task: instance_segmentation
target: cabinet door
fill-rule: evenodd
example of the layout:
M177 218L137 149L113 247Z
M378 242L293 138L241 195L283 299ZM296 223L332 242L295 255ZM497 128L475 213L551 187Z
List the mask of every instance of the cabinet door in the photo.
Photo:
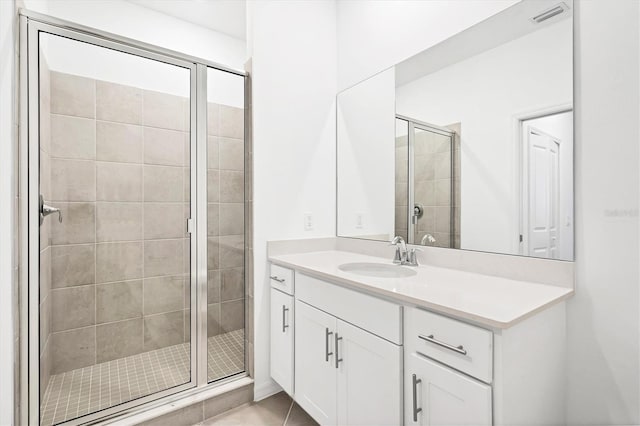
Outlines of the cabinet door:
M337 336L335 351L337 356L338 386L338 425L402 425L402 348L372 334L338 319Z
M271 291L271 330L270 334L271 338L270 363L271 376L289 395L293 395L294 390L293 381L294 320L293 305L293 297L272 288Z
M405 425L425 425L438 426L449 425L461 426L465 425L482 426L492 424L492 404L491 387L415 353L411 353L406 359L405 372Z
M321 425L336 425L336 370L334 364L334 336L337 320L333 317L296 299L295 306L295 386L296 402Z

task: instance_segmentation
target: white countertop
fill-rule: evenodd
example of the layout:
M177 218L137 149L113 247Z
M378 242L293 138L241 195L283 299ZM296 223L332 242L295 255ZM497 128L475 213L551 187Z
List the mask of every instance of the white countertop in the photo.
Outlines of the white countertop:
M296 254L270 256L269 260L276 264L331 281L338 284L388 298L400 303L418 306L468 320L497 329L505 329L538 312L573 295L573 289L509 279L426 265L411 268L418 272L414 276L402 278L387 278L367 277L339 270L341 264L355 262L371 262L392 264L391 260L350 252L333 250Z

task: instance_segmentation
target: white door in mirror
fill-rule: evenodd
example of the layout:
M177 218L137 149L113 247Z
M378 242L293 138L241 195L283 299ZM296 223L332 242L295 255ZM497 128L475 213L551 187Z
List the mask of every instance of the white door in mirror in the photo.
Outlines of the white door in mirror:
M560 221L559 216L559 166L560 140L529 125L528 130L528 202L528 240L527 255L554 259L559 257L558 225Z

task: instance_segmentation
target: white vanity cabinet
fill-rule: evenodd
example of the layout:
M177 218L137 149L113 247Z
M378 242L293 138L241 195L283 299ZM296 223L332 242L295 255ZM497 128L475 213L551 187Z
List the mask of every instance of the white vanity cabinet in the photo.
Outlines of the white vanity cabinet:
M288 394L292 396L294 391L293 372L294 340L294 309L293 296L288 295L272 288L271 291L271 326L270 360L271 376L283 389Z
M323 425L470 425L478 426L555 425L564 423L564 380L566 353L565 303L558 303L539 311L531 311L513 324L488 324L459 316L450 311L442 314L389 297L373 296L364 286L351 287L340 285L273 264L271 296L271 375L317 422ZM495 310L505 309L497 303Z
M272 284L270 292L271 301L270 308L270 369L272 378L281 386L286 393L293 396L294 388L293 364L294 360L294 320L293 271L272 264L270 277Z
M405 308L405 425L463 425L490 426L492 422L492 388L488 383L492 382L493 350L493 332L426 311L414 308Z
M315 419L321 424L334 425L393 425L401 423L401 382L402 348L381 338L326 313L301 301L296 300L296 362L295 367L296 401Z
M473 425L477 426L546 425L564 424L564 417L565 320L565 304L558 304L507 329L487 329L415 307L405 307L404 425Z
M339 364L337 371L338 380L337 387L338 412L337 425L390 425L402 423L402 347L389 342L341 320L337 320L337 333L339 337L336 348Z
M334 362L334 334L336 330L336 318L302 302L296 300L296 329L295 352L296 356L295 369L296 402L320 424L336 424L337 414L337 376Z
M402 307L398 305L335 285L303 274L295 273L295 328L294 363L295 401L322 425L370 425L374 424L397 425L402 423L402 356L401 335ZM281 384L272 372L272 377Z
M491 387L433 361L416 353L412 353L407 356L405 368L405 425L428 425L432 426L447 425L463 425L488 426L492 424L492 408Z

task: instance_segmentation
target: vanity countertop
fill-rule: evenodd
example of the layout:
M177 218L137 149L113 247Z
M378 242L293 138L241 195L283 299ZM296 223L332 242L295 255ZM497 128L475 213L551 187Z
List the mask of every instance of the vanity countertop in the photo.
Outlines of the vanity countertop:
M423 307L435 311L475 322L479 324L498 329L506 329L544 309L572 296L574 291L568 288L510 279L427 265L411 268L417 271L417 275L400 278L367 277L339 270L341 264L355 262L368 262L392 264L391 260L351 252L330 250L305 253L270 256L269 260L275 264L286 267L351 288L356 289L401 303Z

